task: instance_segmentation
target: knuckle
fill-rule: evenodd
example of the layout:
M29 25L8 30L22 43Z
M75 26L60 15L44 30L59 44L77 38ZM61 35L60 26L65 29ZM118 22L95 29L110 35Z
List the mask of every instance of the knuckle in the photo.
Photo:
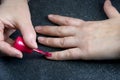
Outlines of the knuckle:
M54 57L54 60L61 60L62 58L60 54L58 53L56 53Z
M52 42L51 42L49 38L48 38L44 40L44 43L48 45L50 43L54 43Z
M43 27L40 29L39 30L46 33L50 30L50 27L46 26L44 27Z
M4 28L3 26L0 26L0 32L3 32Z
M74 50L67 50L66 57L70 57L69 58L72 56L73 58L73 55L72 55L74 52Z
M32 40L32 38L36 38L36 34L33 30L33 32L28 35L30 36L26 35L26 37L30 37Z
M60 46L62 49L66 44L66 38L62 38L60 41L59 47Z
M46 38L43 42L45 44L49 46L53 46L56 45L56 40L54 40L50 38Z
M57 29L57 33L59 36L63 35L63 28L62 27Z
M71 24L71 20L68 18L66 18L65 21L65 25Z
M72 49L70 50L71 49L67 50L67 52L66 56L71 59L80 59L81 56L79 50L77 49Z

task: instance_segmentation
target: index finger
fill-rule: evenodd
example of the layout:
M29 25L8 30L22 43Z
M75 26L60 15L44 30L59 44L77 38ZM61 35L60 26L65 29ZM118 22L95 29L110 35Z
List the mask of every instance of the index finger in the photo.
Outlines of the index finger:
M85 22L83 20L74 18L68 17L57 15L48 15L49 20L59 25L66 26L78 26L83 25L81 24Z

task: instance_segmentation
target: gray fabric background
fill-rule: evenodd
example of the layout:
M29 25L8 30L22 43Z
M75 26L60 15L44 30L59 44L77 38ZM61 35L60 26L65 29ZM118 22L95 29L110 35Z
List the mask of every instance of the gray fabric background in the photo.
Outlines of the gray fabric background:
M120 67L119 60L115 60L99 61L84 61L80 60L76 61L53 61L47 60L42 56L35 53L29 55L24 53L24 58L20 60L20 59L5 57L0 58L0 80L120 80ZM48 21L47 16L49 14L56 14L73 17L82 19L87 20L103 20L107 18L103 10L103 6L104 0L31 0L29 4L31 13L32 15L32 21L34 26L39 25L55 25ZM60 49L48 47L43 45L39 44L39 48L40 48L46 51L53 51L60 50ZM120 11L120 0L112 0L113 5ZM15 38L15 36L20 35L20 33L19 32L15 32L12 37Z

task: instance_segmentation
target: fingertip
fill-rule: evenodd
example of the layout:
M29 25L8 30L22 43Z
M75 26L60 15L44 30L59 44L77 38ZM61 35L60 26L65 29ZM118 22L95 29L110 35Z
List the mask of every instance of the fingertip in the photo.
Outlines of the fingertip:
M34 48L38 48L38 46L36 40L32 39L28 42L29 47Z
M108 17L109 18L114 18L119 16L120 15L118 11L112 4L110 0L106 0L104 4L104 10L106 14Z
M53 60L65 60L63 59L64 55L59 53L60 52L51 52L51 56L46 56L46 59Z
M41 32L42 27L40 26L36 26L35 29L36 32Z
M22 58L23 57L22 52L13 47L9 44L3 41L3 42L0 43L1 47L0 45L0 51L7 55L8 56L19 58Z
M50 52L48 53L51 55L45 56L45 58L50 60L54 60L54 53Z
M45 56L46 59L53 60L57 60L55 59L54 59L53 55L51 56Z
M28 47L33 48L37 48L38 46L37 47L36 37L36 33L31 22L32 21L27 20L29 21L26 21L26 24L24 21L22 25L21 22L19 20L17 24L18 26L18 28L21 32L25 43Z
M15 57L22 59L23 57L22 51L21 53L19 50L15 50L15 55L16 53Z
M50 14L49 13L48 18L49 20L53 22L57 20L56 19L58 15Z
M57 18L62 17L64 16L54 14L50 14L49 13L48 18L52 19L53 18Z
M30 34L32 35L29 35L23 36L23 38L27 46L31 48L38 48L38 46L36 40L36 35Z
M33 39L29 40L25 40L26 45L31 48L34 48L32 49L38 48L37 42Z
M48 17L51 18L55 16L53 14L49 14Z
M33 43L32 47L33 45L33 48L38 48L38 46L36 40L33 39L31 42L32 45Z
M7 52L9 56L18 58L22 59L23 57L23 56L22 52L13 47L9 47L12 48L8 51Z
M42 42L46 39L43 37L38 37L38 41L41 42Z
M110 0L105 0L104 7L106 7L112 5Z

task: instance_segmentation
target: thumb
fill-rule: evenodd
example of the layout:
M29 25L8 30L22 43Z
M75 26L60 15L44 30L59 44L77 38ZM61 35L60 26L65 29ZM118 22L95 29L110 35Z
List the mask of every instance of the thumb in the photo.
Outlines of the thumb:
M120 15L116 8L112 6L111 2L109 1L111 0L105 0L104 6L104 10L108 17L109 18L113 18L119 16L120 16Z
M36 34L32 24L31 20L21 20L17 21L17 24L18 28L21 32L24 40L27 46L31 48L37 48L38 47L36 41Z

